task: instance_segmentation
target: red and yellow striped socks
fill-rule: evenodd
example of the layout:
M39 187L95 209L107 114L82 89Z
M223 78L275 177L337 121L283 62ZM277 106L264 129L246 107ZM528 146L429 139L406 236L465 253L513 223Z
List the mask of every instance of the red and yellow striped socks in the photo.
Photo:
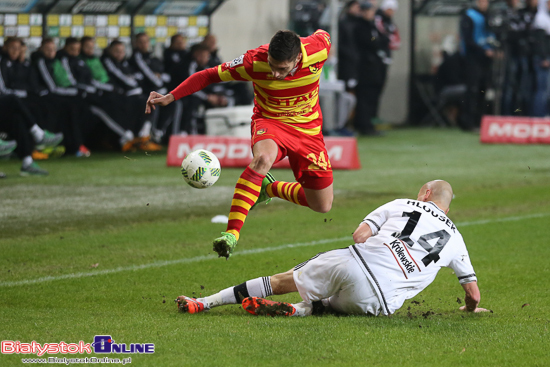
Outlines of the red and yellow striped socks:
M267 194L271 197L277 197L290 202L300 205L308 207L308 204L306 199L305 192L303 188L300 183L296 182L290 182L276 181L266 186L266 190Z
M247 167L238 180L235 189L230 211L227 229L226 232L233 234L237 240L239 239L240 231L242 227L250 209L259 198L262 182L265 176L256 172L249 167Z

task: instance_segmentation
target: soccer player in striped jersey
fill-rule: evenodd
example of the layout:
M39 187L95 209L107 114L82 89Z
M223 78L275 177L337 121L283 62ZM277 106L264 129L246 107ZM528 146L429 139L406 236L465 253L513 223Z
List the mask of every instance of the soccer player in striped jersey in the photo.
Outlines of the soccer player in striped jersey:
M482 312L488 310L479 307L480 294L475 273L462 237L455 225L447 216L453 195L452 187L446 181L437 180L423 184L416 199L399 199L383 205L366 216L353 235L355 244L346 248L321 253L287 272L268 277L260 277L221 291L211 296L197 299L181 296L176 301L181 312L196 313L226 304L242 303L244 309L255 315L284 316L306 316L330 310L347 314L391 315L403 305L404 301L415 296L431 284L442 267L452 268L465 292L465 305L459 309L471 312ZM298 291L304 302L292 304L267 300L266 296L283 294Z
M255 105L251 127L253 160L240 177L235 188L227 229L220 238L214 239L214 249L220 256L229 257L237 244L241 229L250 209L257 204L277 197L322 213L328 212L331 208L333 199L333 179L331 166L322 135L322 116L319 104L319 81L323 65L327 58L331 48L330 35L322 30L317 30L313 35L303 38L291 31L278 31L268 44L249 51L232 61L195 73L167 95L151 92L146 107L147 114L157 105L165 106L174 101L198 91L210 84L225 81L251 81L254 87ZM287 156L297 182L276 181L268 172L273 164L281 160Z

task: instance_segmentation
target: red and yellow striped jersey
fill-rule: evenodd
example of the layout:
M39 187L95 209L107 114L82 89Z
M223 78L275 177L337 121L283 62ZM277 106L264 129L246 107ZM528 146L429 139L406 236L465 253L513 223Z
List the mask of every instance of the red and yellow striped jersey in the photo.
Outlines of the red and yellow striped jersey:
M322 124L321 111L319 104L319 83L323 65L327 59L331 45L330 36L325 30L318 30L312 35L301 39L302 60L284 80L276 80L267 61L269 44L263 45L246 53L232 61L224 63L218 66L218 75L222 81L252 81L254 88L254 118L266 118L279 121L309 135L316 135L320 133Z

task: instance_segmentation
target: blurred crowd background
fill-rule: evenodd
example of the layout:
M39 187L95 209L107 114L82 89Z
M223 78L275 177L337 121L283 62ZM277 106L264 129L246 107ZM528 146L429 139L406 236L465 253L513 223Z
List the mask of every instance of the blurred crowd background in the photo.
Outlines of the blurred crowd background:
M423 0L305 1L292 0L272 3L274 24L256 24L259 33L288 27L304 37L321 27L333 35L333 49L324 67L320 90L320 99L325 119L324 135L347 135L383 136L386 127L395 124L457 126L465 131L478 132L482 115L490 114L543 117L547 115L550 81L550 4L545 0L470 1ZM0 155L14 154L22 160L21 175L47 174L35 161L67 155L89 157L94 150L160 151L172 134L206 134L205 116L208 109L253 105L252 86L237 82L215 84L150 115L143 114L149 91L167 93L192 74L239 56L233 53L220 56L217 36L211 32L216 22L207 17L98 16L89 22L104 22L107 27L86 27L89 15L58 16L42 18L0 13L0 32L3 37L0 63ZM383 96L399 109L408 106L408 114L398 122L387 118L380 112ZM403 54L409 55L405 80L401 77L397 86L386 87L394 74L404 75ZM238 30L239 18L233 18L232 40L225 45L243 43ZM211 14L224 2L204 1ZM251 2L251 10L265 11L266 2ZM228 0L225 12L244 12L230 8L238 2ZM276 16L286 11L289 18L281 20ZM28 33L19 25L13 21L29 25ZM48 0L52 10L60 2ZM118 1L124 6L133 2Z

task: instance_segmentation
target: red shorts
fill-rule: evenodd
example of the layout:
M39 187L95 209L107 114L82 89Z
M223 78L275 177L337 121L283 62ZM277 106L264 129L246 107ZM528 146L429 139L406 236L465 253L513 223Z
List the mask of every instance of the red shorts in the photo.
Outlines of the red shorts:
M262 118L252 120L251 128L252 140L252 146L262 140L270 139L275 141L279 149L275 164L288 155L290 165L296 179L304 188L320 190L325 188L332 184L333 180L332 170L322 133L313 136L300 132L292 127L283 123L273 120Z

